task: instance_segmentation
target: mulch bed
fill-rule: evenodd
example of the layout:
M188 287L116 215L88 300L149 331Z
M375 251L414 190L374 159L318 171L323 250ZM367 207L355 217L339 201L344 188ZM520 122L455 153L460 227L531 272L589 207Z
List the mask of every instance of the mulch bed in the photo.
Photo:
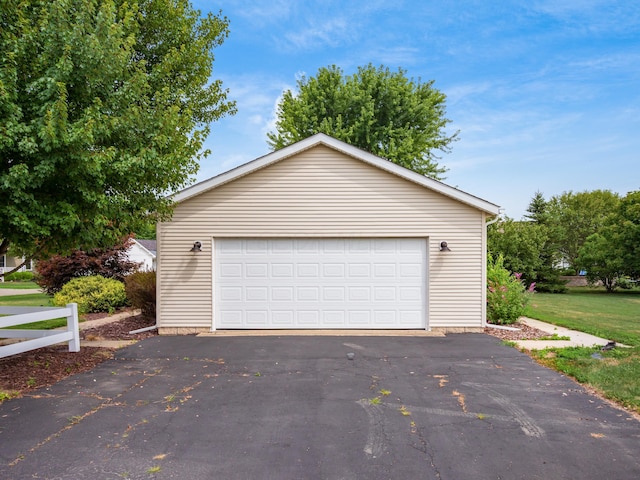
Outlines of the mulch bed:
M506 330L488 327L484 328L484 333L501 339L507 341L530 340L535 340L552 335L547 332L534 328L520 322L516 322L508 327L514 327L520 329L517 331Z
M141 315L138 315L118 321L108 323L97 327L89 328L80 331L80 339L85 340L139 340L158 335L157 330L152 330L134 334L129 334L129 332L154 325L155 320L146 318Z
M84 347L77 353L69 352L67 345L55 345L57 346L46 347L5 358L0 359L0 391L8 391L17 396L35 390L52 385L69 376L91 370L98 364L113 357L113 349L102 348Z
M51 346L0 359L0 391L10 392L14 396L22 395L44 387L48 387L69 376L91 370L97 365L113 357L113 349L101 347L82 347L80 352L69 352L67 345ZM130 331L153 325L156 321L138 315L80 331L80 337L84 340L138 340L157 335L157 329L137 334L129 334ZM104 314L94 314L85 321L106 317Z

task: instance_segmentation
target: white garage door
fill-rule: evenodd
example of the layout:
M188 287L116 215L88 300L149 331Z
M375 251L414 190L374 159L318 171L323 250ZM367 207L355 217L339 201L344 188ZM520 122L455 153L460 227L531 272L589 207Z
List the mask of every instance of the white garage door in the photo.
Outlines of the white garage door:
M426 239L215 239L214 327L222 329L339 328L369 329L376 328L426 328Z

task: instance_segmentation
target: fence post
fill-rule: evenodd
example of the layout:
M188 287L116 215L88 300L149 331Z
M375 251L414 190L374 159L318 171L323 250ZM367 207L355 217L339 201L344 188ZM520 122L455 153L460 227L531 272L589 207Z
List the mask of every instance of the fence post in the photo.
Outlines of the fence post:
M69 352L79 352L80 350L79 325L77 303L71 303L67 304L67 308L71 308L71 314L67 318L67 330L73 332L73 336L71 340L69 340Z

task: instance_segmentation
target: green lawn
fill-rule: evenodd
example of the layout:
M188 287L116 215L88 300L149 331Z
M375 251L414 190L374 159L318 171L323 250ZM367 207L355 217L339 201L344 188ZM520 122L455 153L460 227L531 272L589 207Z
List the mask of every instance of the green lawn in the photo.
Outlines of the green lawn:
M35 294L16 295L6 296L0 296L0 306L52 306L50 297L43 293L39 293ZM59 319L55 319L15 326L9 328L24 329L51 329L61 327L66 325L66 318L61 318ZM1 332L0 334L0 338L2 338Z
M39 285L34 282L0 282L0 289L40 289Z
M596 289L581 287L570 288L569 294L554 294L536 293L525 312L526 316L569 328L585 332L631 346L640 346L640 290L620 291L613 293L606 293L604 289Z
M615 292L611 294L599 289L581 288L571 288L568 294L546 294L536 293L525 314L526 316L569 328L589 333L629 345L632 348L618 348L604 353L597 348L577 348L549 349L533 352L533 356L541 363L569 375L601 392L604 396L640 413L640 290Z

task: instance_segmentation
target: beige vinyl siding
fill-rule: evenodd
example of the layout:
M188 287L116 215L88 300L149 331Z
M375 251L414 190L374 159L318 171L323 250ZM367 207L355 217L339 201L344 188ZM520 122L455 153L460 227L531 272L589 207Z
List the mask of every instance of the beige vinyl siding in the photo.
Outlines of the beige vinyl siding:
M160 225L158 264L160 283L159 326L164 327L210 327L212 313L212 239L219 237L415 237L428 239L428 321L430 327L477 327L482 325L484 296L484 212L324 146L320 145L188 199L177 205L171 222ZM189 252L194 241L202 241L203 251L197 254ZM447 241L452 252L439 252L440 241Z

